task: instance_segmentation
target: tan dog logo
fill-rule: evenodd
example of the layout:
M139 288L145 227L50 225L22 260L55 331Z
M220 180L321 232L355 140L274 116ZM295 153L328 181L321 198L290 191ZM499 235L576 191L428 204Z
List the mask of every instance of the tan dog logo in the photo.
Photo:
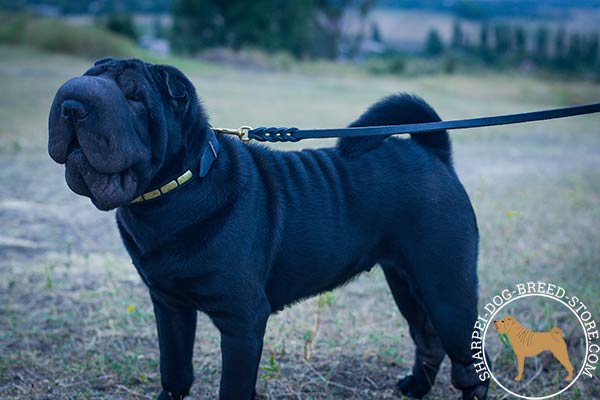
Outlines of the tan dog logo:
M556 326L547 332L536 332L526 328L513 317L509 316L494 321L494 326L499 333L507 335L514 352L517 358L518 368L518 374L514 379L519 382L522 378L525 357L533 357L547 350L551 352L557 360L561 363L568 373L565 381L571 381L573 377L573 368L568 354L566 342L563 338L563 333L561 329Z

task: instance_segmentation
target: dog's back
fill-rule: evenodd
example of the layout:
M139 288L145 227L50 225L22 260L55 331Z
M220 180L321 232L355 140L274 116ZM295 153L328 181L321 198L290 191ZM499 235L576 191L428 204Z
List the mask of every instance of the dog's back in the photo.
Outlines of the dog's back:
M281 228L272 234L271 252L274 256L270 279L271 300L277 309L290 302L334 287L376 264L391 260L396 263L400 249L407 257L418 258L423 249L422 240L436 240L429 231L433 221L437 233L446 241L459 229L476 233L476 223L467 195L455 174L452 166L450 141L446 131L427 134L414 134L410 140L383 136L340 139L336 147L324 149L283 152L268 150L261 146L248 147L268 195L271 221L269 225ZM409 94L389 97L374 105L350 126L398 124L439 121L439 116L422 100ZM452 204L452 220L448 220L447 204ZM293 287L282 283L292 279L297 283ZM473 247L476 254L476 238Z
M565 351L566 347L562 331L559 327L554 327L548 331L534 331L525 327L515 320L514 327L509 333L509 339L515 352L526 357L534 356L546 350L555 351Z

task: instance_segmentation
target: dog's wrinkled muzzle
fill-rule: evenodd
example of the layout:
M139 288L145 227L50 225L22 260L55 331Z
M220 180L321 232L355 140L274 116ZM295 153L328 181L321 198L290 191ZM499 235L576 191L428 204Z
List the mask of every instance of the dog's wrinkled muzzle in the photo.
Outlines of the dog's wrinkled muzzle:
M134 125L129 105L117 84L111 79L93 76L83 76L67 81L57 92L49 116L49 134L48 151L52 159L58 163L65 164L67 184L74 192L91 198L94 204L102 210L107 210L127 203L137 195L139 180L134 172L136 167L151 159L149 148L142 143Z

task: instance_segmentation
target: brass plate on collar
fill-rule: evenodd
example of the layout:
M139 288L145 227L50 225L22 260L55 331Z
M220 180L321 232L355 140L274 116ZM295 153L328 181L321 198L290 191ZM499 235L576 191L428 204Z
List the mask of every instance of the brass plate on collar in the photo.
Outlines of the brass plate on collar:
M174 180L171 181L164 185L160 188L160 192L161 192L164 194L174 189L178 186L178 183Z
M150 200L158 197L166 193L171 191L184 183L188 181L193 177L193 173L189 170L188 170L176 179L169 182L158 189L153 190L145 193L133 199L130 203L136 203L141 202L145 200Z
M151 191L143 194L143 198L144 200L148 200L153 199L160 196L162 194L160 190L158 189Z
M186 182L190 179L191 179L193 174L192 173L189 169L188 171L187 171L179 177L177 179L177 183L180 185Z

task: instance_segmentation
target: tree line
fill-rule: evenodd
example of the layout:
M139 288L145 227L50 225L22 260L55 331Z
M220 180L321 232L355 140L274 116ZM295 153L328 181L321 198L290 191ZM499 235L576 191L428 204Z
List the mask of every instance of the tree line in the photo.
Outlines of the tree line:
M299 58L309 57L334 59L338 57L341 41L346 41L349 47L363 39L366 17L375 4L377 0L255 0L251 2L243 0L174 0L171 7L173 19L173 27L171 41L174 49L179 52L193 53L208 47L222 46L237 49L247 46L257 47L269 51L285 51ZM360 32L350 35L346 32L344 22L350 12L356 12L360 22Z
M531 61L542 66L565 71L590 70L600 65L599 36L597 32L584 33L576 32L569 32L563 27L552 30L545 26L529 29L523 26L498 23L494 24L485 23L481 24L477 35L467 35L460 22L454 22L452 35L449 43L445 44L436 29L430 31L425 42L425 53L434 56L446 53L461 53L477 57L486 64L502 66L511 65L518 65L526 61Z

